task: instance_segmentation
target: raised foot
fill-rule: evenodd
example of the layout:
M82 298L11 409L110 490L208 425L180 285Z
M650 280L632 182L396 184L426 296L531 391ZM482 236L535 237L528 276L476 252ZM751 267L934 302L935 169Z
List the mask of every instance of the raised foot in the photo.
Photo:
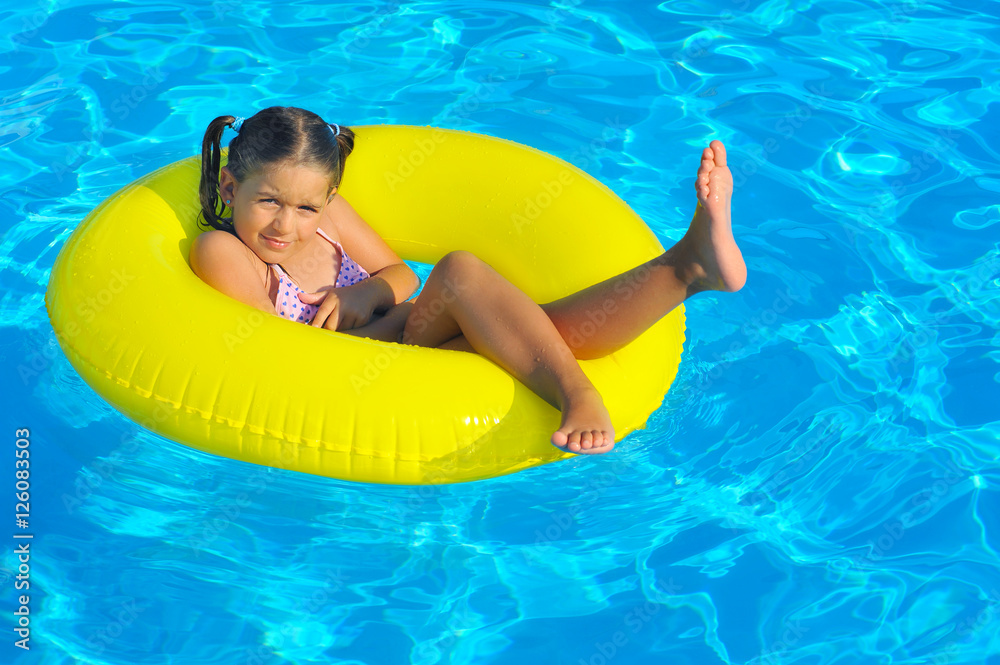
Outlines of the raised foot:
M609 414L598 391L591 388L568 394L563 401L561 426L553 435L551 441L554 445L566 451L581 454L601 454L613 450L615 440L614 431Z
M733 187L733 177L727 165L727 152L721 141L715 140L703 152L695 183L698 204L689 229L678 245L690 264L685 272L688 277L689 295L700 291L711 290L731 292L740 290L745 285L747 274L746 265L733 235L731 221L731 202Z

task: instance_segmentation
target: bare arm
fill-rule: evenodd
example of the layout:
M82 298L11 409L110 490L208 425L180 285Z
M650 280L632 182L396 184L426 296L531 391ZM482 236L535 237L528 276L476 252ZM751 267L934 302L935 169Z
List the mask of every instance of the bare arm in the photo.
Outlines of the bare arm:
M411 287L411 276L415 277L415 273L404 263L387 266L372 274L369 280L377 298L375 311L382 313L400 304L415 291L417 287ZM419 286L419 279L416 285Z
M201 234L193 242L189 257L192 269L203 281L224 294L267 313L278 315L268 296L261 279L248 253L252 252L239 239L224 231L212 230Z
M342 244L349 255L368 272L378 289L378 310L382 311L405 301L416 291L420 284L419 278L413 271L363 219L342 196L336 195L326 208L336 228Z

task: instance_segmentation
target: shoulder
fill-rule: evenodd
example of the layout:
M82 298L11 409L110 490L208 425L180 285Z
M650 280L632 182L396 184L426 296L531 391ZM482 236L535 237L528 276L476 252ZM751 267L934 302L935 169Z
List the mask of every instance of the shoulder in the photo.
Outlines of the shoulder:
M242 244L238 237L227 231L215 229L206 231L197 236L194 241L191 249L192 255L196 252L201 253L208 251L217 251L226 247L232 244L232 242Z
M235 234L222 230L211 230L203 233L195 238L190 251L190 257L193 269L197 272L199 268L206 268L220 263L225 264L231 264L235 262L257 263L264 264Z
M243 245L242 241L239 238L233 231L229 231L216 229L212 229L203 232L195 238L195 243L205 244L210 243L216 247L224 243L236 243Z
M339 192L327 207L327 213L323 215L320 227L341 243L347 253L371 275L389 265L403 263L401 259L378 234L361 216Z
M199 278L217 290L245 303L273 313L273 305L267 295L266 288L266 273L269 268L236 236L226 231L218 230L209 230L195 238L190 251L189 258L192 269Z

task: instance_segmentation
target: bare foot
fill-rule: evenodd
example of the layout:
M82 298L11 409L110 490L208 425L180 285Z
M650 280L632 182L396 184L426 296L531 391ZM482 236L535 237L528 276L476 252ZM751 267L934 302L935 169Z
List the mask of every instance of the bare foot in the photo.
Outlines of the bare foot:
M688 295L707 290L732 292L740 290L745 285L747 273L745 262L733 236L731 224L731 201L733 186L733 179L727 164L726 150L721 141L715 140L703 152L695 184L698 201L697 207L689 229L677 246L682 254L672 260L685 264L683 271L689 286Z
M563 399L561 427L553 434L551 442L559 448L578 454L596 454L609 452L613 448L615 440L614 431L609 414L598 391L594 388L587 388L569 394Z

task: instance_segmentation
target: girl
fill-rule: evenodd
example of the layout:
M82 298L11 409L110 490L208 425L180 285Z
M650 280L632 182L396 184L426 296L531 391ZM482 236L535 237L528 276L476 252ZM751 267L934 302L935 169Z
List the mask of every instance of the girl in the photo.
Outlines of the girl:
M355 139L351 129L328 123L312 112L292 107L270 107L245 120L222 115L211 122L203 138L200 195L203 220L214 229L200 235L192 245L190 259L194 273L217 290L268 313L347 334L414 345L477 352L501 366L562 413L561 427L551 437L552 444L575 453L606 453L614 446L614 430L601 396L575 360L601 357L625 346L689 296L705 290L738 291L746 281L746 266L731 232L730 205L732 181L723 144L716 140L703 152L695 184L698 204L686 236L662 255L636 268L553 302L538 305L484 262L465 250L448 253L435 265L419 297L407 300L420 285L417 276L336 192ZM616 301L617 312L587 338L574 333L587 319L587 312L601 309L608 300ZM228 165L220 170L220 141L227 125L239 133L229 144ZM275 348L275 360L289 360L294 351ZM627 286L631 297L616 300L616 286Z

